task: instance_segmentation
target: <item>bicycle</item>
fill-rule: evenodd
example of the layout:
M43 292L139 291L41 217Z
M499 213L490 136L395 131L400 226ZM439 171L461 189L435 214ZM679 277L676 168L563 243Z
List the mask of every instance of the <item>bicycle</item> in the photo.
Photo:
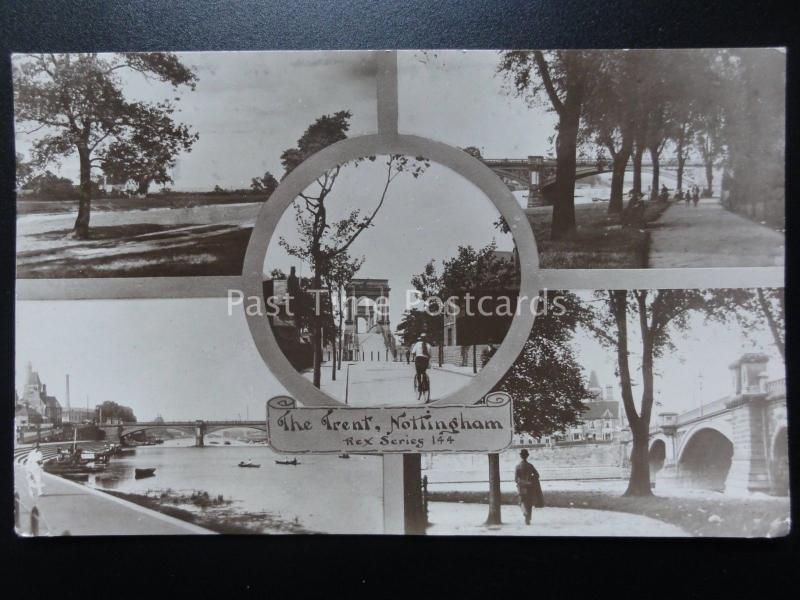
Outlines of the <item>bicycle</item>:
M415 373L413 384L414 390L417 394L417 400L420 401L425 397L424 403L430 402L430 380L425 370L421 373Z

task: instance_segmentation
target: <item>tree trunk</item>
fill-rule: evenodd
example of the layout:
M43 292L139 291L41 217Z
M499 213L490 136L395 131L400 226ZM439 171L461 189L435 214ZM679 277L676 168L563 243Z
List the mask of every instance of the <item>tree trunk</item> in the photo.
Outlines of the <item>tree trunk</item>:
M677 141L677 190L682 192L683 178L686 159L684 150L685 146L685 134L682 129Z
M336 369L337 365L336 354L337 346L335 333L332 337L331 346L332 346L331 365L331 371L332 381L336 381Z
M631 456L631 473L627 489L624 494L626 496L636 496L640 497L653 495L650 483L649 460L649 439L648 424L643 422L630 423L633 440Z
M499 453L488 453L489 473L489 510L486 522L486 525L499 525L502 523L501 518L501 501L500 476Z
M149 191L149 186L151 182L149 178L146 178L139 181L137 190L137 194L146 197Z
M322 336L321 317L320 312L317 308L317 301L319 292L316 292L314 298L314 305L312 308L312 329L313 361L313 385L318 388L321 388L321 370L322 348ZM319 262L315 260L315 272L313 280L315 290L321 290L321 276L318 272L319 268L318 266Z
M559 120L559 132L556 143L557 164L556 168L555 195L553 203L551 230L551 239L560 239L576 230L574 196L577 138L579 119L579 112L578 108L565 109L566 113Z
M642 175L641 171L642 165L642 159L644 151L644 146L637 142L633 157L633 185L634 197L638 198L641 193L642 187Z
M89 228L91 209L91 170L90 153L88 149L79 147L78 151L80 166L80 187L78 213L74 226L73 233L73 237L77 239L88 239L89 235Z
M713 193L713 159L709 159L705 160L705 166L707 185L707 189L703 195L707 197L711 197Z
M658 144L649 147L649 152L651 156L653 173L652 171L652 179L651 200L655 200L659 196L660 180L660 172L659 155Z
M338 362L337 369L341 371L342 365L343 343L343 316L342 291L340 286L336 291L338 308L338 325L336 335L338 338L338 357L334 353L334 361Z
M631 152L629 147L627 151L623 150L614 156L612 171L611 188L608 213L621 213L624 205L624 184L625 170L629 161Z

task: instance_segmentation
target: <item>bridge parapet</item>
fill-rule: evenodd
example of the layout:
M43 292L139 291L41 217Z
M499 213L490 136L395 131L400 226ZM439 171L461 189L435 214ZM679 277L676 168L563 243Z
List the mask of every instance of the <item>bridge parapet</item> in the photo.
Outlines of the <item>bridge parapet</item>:
M766 391L769 395L786 395L786 378L781 378L767 382L765 387Z

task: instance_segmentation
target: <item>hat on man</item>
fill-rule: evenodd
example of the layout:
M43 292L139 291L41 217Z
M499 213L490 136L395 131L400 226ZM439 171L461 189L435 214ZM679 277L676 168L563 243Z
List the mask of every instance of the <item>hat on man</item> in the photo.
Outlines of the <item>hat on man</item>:
M529 454L528 450L523 448L520 452L520 456L523 458L527 458L529 455Z

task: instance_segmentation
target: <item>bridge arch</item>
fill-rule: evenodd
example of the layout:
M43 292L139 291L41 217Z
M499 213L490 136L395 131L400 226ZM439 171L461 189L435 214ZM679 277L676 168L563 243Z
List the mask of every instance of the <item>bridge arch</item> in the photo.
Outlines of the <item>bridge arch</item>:
M785 496L789 496L789 468L788 445L788 432L787 428L784 424L774 433L770 450L769 472L771 485L771 491L773 495Z
M136 433L156 429L160 429L164 430L168 429L184 431L190 434L195 434L198 424L167 424L143 424L139 426L134 425L128 426L124 426L120 434L120 438L124 438ZM203 424L203 433L206 434L214 432L232 429L253 429L267 432L266 421L262 424L248 423L234 423L214 425L212 424Z
M734 448L730 436L712 424L698 426L686 434L677 463L679 478L683 484L698 488L724 492L727 477L731 467Z
M262 425L247 424L237 425L225 425L215 426L211 425L206 427L205 434L213 433L226 430L235 429L251 429L260 431L267 432L266 422Z
M656 475L663 467L666 461L667 453L667 446L665 440L660 437L653 439L650 445L649 454L648 452L651 477Z
M194 430L194 425L143 425L141 426L124 426L120 434L120 439L125 438L137 433L154 429L171 429L183 431L191 434Z

